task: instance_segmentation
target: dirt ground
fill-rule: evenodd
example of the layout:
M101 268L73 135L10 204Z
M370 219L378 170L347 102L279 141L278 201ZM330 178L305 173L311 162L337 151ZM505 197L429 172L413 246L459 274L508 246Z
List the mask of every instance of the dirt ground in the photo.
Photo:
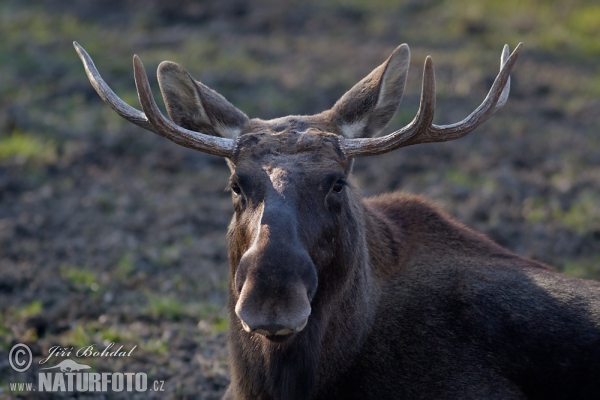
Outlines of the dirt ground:
M75 39L88 50L103 76L123 99L138 108L130 61L137 52L151 77L161 60L174 60L252 117L269 118L290 114L311 114L327 109L350 87L387 58L396 45L407 41L413 55L404 102L388 131L408 123L417 111L423 62L428 53L435 61L438 92L435 123L444 124L461 120L482 101L497 72L502 44L526 43L515 69L508 104L483 126L459 141L412 147L355 162L355 178L366 196L399 189L426 195L459 220L519 254L548 263L564 273L588 279L600 279L600 47L597 43L600 9L593 1L555 2L467 2L463 10L445 1L363 2L358 0L278 2L263 0L250 7L246 1L118 1L70 2L58 0L37 2L7 1L0 8L0 209L0 398L52 398L58 395L11 391L10 382L35 382L39 364L53 346L80 347L94 344L100 349L112 343L134 349L129 357L84 359L97 372L146 372L150 380L164 382L164 392L144 393L142 397L219 399L228 383L225 304L228 275L225 234L232 211L230 196L225 190L229 172L224 160L189 150L120 120L95 94L70 43ZM18 342L30 345L36 366L25 373L14 373L7 361L10 348ZM64 397L96 398L92 396L65 393ZM129 398L131 394L115 394L108 397ZM154 79L155 98L161 98Z

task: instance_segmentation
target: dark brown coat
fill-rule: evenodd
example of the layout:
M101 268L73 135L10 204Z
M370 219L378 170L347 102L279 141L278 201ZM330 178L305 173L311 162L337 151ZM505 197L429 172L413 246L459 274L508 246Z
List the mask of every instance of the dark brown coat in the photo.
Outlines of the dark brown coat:
M318 207L322 199L314 194L295 205L295 213L278 217L289 225L306 225L292 245L304 247L317 267L318 289L311 303L312 310L308 325L288 341L281 343L244 331L234 309L239 301L239 291L233 286L230 295L230 341L232 384L227 395L233 398L327 399L442 398L504 399L517 398L594 398L600 391L600 337L600 283L565 277L540 263L521 258L453 220L419 196L395 193L364 200L349 183L339 203L326 204L331 210L337 207L335 221L328 221L326 212ZM236 202L236 213L230 227L230 257L232 282L236 276L241 256L249 247L251 234L245 233L244 212ZM284 245L279 242L281 252L268 254L270 268L296 267ZM286 195L289 201L307 194L299 177ZM270 285L258 292L263 299L271 298ZM327 143L321 143L314 147L326 154ZM312 177L316 173L304 164L302 170ZM318 248L323 242L328 247L326 252ZM292 164L303 165L301 156ZM262 194L257 198L271 200ZM269 223L263 212L263 223Z

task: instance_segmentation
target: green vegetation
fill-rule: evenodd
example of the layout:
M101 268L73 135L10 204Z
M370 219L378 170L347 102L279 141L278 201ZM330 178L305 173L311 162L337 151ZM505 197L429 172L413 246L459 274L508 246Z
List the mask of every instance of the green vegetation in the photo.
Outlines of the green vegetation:
M90 290L96 292L100 288L99 284L99 280L96 273L88 269L73 267L63 266L60 270L60 274L62 278L69 282L72 287L78 290Z
M496 187L496 182L492 179L488 177L482 176L474 176L463 172L456 169L453 169L446 172L445 179L450 184L463 187L472 190L482 190L493 191Z
M127 102L138 107L129 58L136 49L137 34L126 35L97 19L83 19L74 13L66 12L54 13L41 6L22 7L16 1L7 1L0 5L0 72L3 78L0 84L0 97L18 105L27 104L27 119L18 121L27 132L44 128L59 139L96 135L98 129L109 132L121 129L126 123L93 99L93 107L81 91L68 91L74 80L83 81L86 77L71 45L72 40L78 40L96 60L100 70L116 91ZM483 55L495 58L501 44L524 41L529 51L539 49L557 56L596 57L600 54L598 36L600 7L591 0L575 0L570 2L509 0L501 2L490 0L461 2L460 6L450 1L426 1L412 9L413 17L397 21L406 12L404 3L387 0L366 1L352 0L338 0L324 3L313 0L304 5L323 15L350 15L357 20L356 32L367 32L374 38L396 36L399 41L410 42L418 53L437 47L436 59L444 60L444 49L452 50L447 56L462 62ZM321 86L345 88L358 78L346 71L332 71L309 62L293 78L282 76L281 63L265 63L253 48L243 45L225 44L217 34L193 35L179 35L175 42L154 37L152 29L161 16L150 10L131 17L131 30L143 32L152 46L144 49L141 54L150 75L161 60L169 59L185 65L196 77L208 76L221 82L218 90L250 114L265 117L297 112L309 111L316 98L311 83L315 82ZM269 39L270 52L276 54L286 47L316 47L317 53L338 46L339 38L334 35L327 39L312 40L307 31L294 36L282 36ZM237 82L246 82L264 93L247 97ZM43 140L41 145L28 145L27 156L49 147ZM473 39L458 48L454 45L455 40L470 34ZM439 29L429 29L420 24L425 20ZM52 150L45 150L43 160L52 159ZM54 80L45 79L54 71L61 71ZM591 91L589 83L580 85L580 90ZM342 31L340 37L352 36L354 32ZM233 84L223 77L237 76ZM113 62L106 62L108 52ZM556 85L568 84L559 80ZM68 92L59 96L55 93Z
M223 316L219 316L221 317L216 317L213 326L213 331L216 333L222 332L226 332L228 328L228 321L227 317Z
M135 341L136 339L131 331L127 329L120 328L116 326L110 326L98 332L99 333L103 344L107 342L122 343L130 343Z
M567 261L562 269L563 273L579 278L592 279L600 280L600 255L593 257L586 257Z
M191 315L190 307L174 298L169 296L162 296L152 295L148 297L148 301L147 312L153 317L159 319L175 320L176 321Z
M227 322L222 320L223 312L222 307L212 303L204 301L183 302L169 295L163 295L147 294L147 303L146 312L152 316L153 318L178 321L184 318L188 318L207 321L215 324L215 329L221 330Z
M14 309L12 313L13 317L21 319L25 319L29 317L37 315L41 313L43 308L41 300L34 300L34 301L22 307Z
M121 257L117 263L115 267L115 271L114 272L118 280L122 281L126 280L134 274L135 270L135 255L130 252L125 252Z
M566 211L556 210L552 217L561 222L569 228L574 230L582 235L585 234L596 231L600 232L600 195L591 191L584 191L571 205Z
M138 334L129 325L114 325L107 327L95 321L79 322L75 328L62 335L60 339L61 345L67 347L81 348L95 344L97 348L102 349L110 343L114 343L118 346L122 345L129 350L134 346L138 346L138 349L152 353L159 354L166 354L168 350L168 343L161 338L149 337L144 337ZM93 362L93 357L85 361Z
M11 338L13 334L12 330L10 328L9 322L5 316L0 312L0 350L8 350L11 345Z
M180 245L174 244L176 245L166 246L160 249L159 257L157 261L160 266L167 267L172 265L177 262L181 259L181 255L182 249Z
M169 351L169 347L168 343L164 340L160 338L150 338L141 344L140 348L145 351L156 354L161 355L167 355Z
M556 201L552 201L539 197L532 197L525 200L523 208L523 215L528 222L533 223L557 223L582 235L588 234L596 231L600 231L600 196L593 191L582 191L572 202L566 209L561 207Z
M76 326L61 337L61 344L65 347L72 347L79 348L90 345L94 343L98 343L98 339L100 339L101 333L101 329L96 322L78 322Z
M0 349L8 349L12 344L10 338L14 333L11 328L15 324L22 324L29 318L41 314L43 310L43 303L39 300L35 300L20 307L9 307L0 311ZM37 332L33 329L28 329L21 334L20 339L22 341L38 340Z
M41 165L54 162L57 156L55 143L52 139L47 139L41 136L23 132L15 132L7 136L0 136L0 163L7 160L19 164L23 164L30 163L36 165Z

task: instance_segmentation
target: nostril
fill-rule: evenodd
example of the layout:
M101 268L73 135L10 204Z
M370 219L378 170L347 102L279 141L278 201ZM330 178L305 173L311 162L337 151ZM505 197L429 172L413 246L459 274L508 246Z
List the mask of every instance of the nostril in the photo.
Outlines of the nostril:
M254 332L266 336L279 336L288 335L294 332L293 330L282 325L278 324L268 324L264 325L257 326L254 330Z

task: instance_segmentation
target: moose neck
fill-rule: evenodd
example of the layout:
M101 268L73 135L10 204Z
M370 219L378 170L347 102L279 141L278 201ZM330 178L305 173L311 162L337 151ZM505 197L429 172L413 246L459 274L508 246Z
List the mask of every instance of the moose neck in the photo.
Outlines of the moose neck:
M252 393L255 398L271 398L302 399L311 397L336 380L349 366L349 362L360 349L371 327L379 294L378 282L371 269L367 237L371 235L382 236L380 232L366 232L380 227L372 221L373 216L363 205L357 193L349 186L347 204L340 214L341 222L338 226L331 249L332 255L330 265L319 265L318 289L311 303L312 311L306 327L287 342L279 343L271 341L263 336L245 332L235 312L237 298L235 287L230 287L228 308L230 327L229 346L232 370L232 389L238 393ZM236 268L245 250L241 248L243 229L238 229L235 216L229 230L229 256L233 283Z

